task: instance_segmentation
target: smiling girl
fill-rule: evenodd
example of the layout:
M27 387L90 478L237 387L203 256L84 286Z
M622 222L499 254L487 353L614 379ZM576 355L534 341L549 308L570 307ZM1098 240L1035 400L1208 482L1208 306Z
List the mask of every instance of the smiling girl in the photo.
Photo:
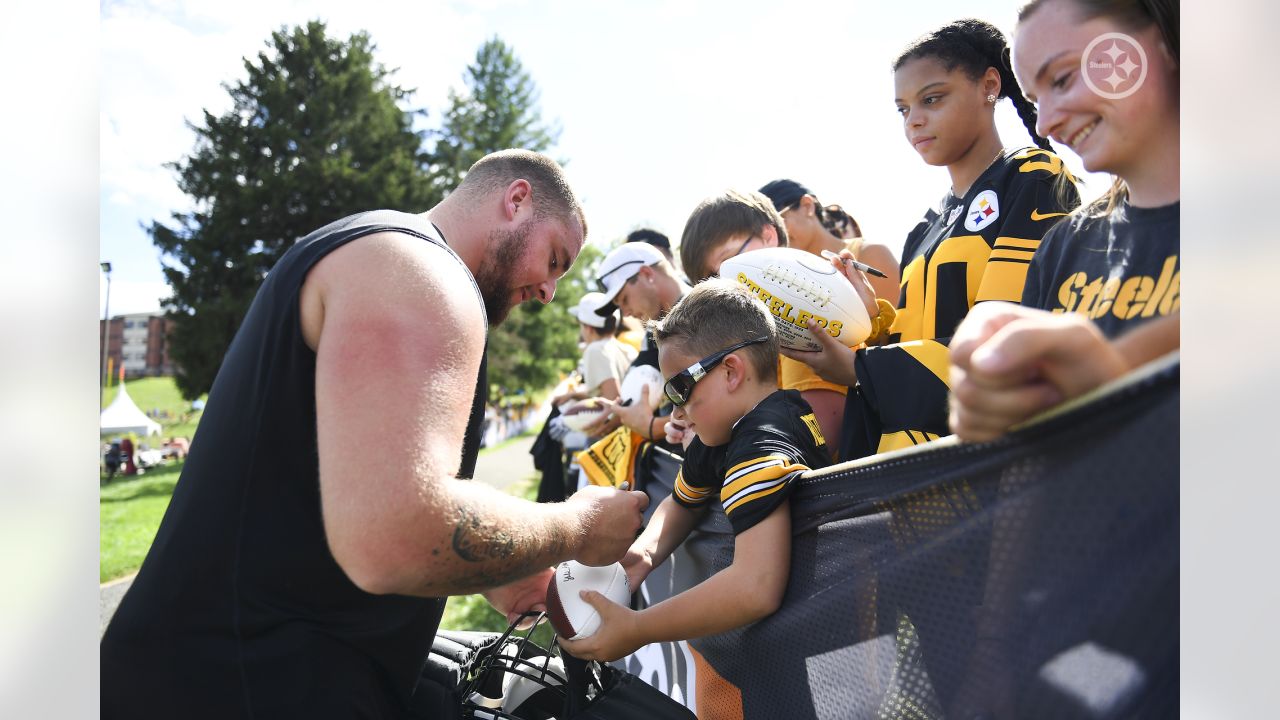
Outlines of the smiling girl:
M1097 201L1077 211L1047 234L1029 269L1021 307L992 304L965 322L952 345L952 429L964 440L989 440L1051 405L1082 394L1180 346L1179 7L1171 0L1035 0L1020 11L1015 54L1015 70L1040 108L1039 131L1076 150L1088 170L1113 173L1113 187Z
M1021 10L1015 59L1017 71L1040 110L1038 131L1074 149L1089 171L1112 173L1114 185L1101 199L1082 209L1050 234L1031 265L1022 304L1059 312L1073 312L1087 316L1109 337L1138 324L1177 312L1180 306L1178 11L1176 2L1153 0L1037 0Z

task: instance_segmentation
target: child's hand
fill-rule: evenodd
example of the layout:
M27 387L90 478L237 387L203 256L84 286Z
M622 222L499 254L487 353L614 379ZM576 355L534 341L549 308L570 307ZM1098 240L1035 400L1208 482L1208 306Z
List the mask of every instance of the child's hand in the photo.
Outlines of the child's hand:
M666 418L665 438L668 443L677 444L687 449L694 436L693 432L687 429L687 421L682 418L678 418L674 414Z
M589 437L601 437L616 430L621 425L615 414L615 402L604 398L592 398L592 409L603 411L600 418L583 428L583 432Z
M803 362L808 365L824 380L851 387L857 383L854 361L855 357L855 350L844 345L819 327L814 320L810 319L805 323L811 335L822 348L817 351L804 351L780 347L780 353L789 358Z
M638 592L641 584L654 567L652 556L648 550L639 548L633 544L628 550L620 562L626 572L629 587L633 593Z
M571 640L561 637L557 641L565 651L576 657L587 660L610 661L618 659L633 652L645 644L639 628L638 612L612 602L596 591L580 591L580 597L594 608L600 615L601 625L594 635L578 640Z

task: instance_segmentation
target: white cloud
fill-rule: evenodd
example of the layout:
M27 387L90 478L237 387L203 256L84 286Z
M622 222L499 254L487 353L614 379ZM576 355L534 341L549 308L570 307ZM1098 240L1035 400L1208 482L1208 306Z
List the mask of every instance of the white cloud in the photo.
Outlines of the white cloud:
M161 310L161 300L172 294L166 282L128 281L112 279L110 286L109 308L105 306L107 301L105 276L100 275L100 285L98 318L101 318L105 310L112 317L129 314L155 312Z

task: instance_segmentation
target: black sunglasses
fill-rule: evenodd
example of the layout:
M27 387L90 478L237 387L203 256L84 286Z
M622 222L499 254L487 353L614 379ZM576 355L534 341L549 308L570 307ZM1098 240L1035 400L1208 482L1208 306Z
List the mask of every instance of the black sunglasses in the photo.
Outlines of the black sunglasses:
M708 373L712 369L731 353L750 345L769 341L767 335L753 339L741 342L712 354L695 363L666 381L664 391L668 399L676 406L682 406L687 403L696 383L705 377Z
M599 291L607 294L609 292L607 284L605 282L605 278L614 273L628 266L638 264L645 264L645 260L633 260L624 262L600 276L596 280Z

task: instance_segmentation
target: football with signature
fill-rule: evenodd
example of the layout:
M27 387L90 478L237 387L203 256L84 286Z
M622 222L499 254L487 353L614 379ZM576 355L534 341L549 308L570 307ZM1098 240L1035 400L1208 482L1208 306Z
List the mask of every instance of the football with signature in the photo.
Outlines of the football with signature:
M787 247L775 247L746 252L725 261L719 269L719 277L741 283L766 305L775 318L779 341L783 347L805 351L814 351L822 349L807 330L806 321L813 318L820 329L848 347L856 347L869 336L871 328L871 320L861 299L846 277L834 268L829 261L807 252Z
M547 599L548 616L557 633L568 639L578 639L589 637L599 629L600 619L595 609L579 597L579 592L586 590L595 590L611 601L625 606L629 604L631 592L625 571L620 563L600 567L588 566L570 559L555 568L555 573L548 586Z

